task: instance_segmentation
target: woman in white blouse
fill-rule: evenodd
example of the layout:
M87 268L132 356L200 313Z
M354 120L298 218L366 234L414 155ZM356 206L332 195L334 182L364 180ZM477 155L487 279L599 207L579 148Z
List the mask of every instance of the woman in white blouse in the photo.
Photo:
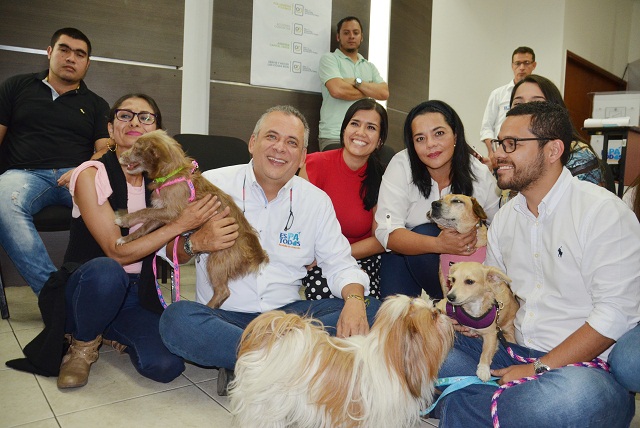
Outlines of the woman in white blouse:
M499 207L499 191L495 179L487 167L474 158L466 141L462 122L456 112L447 104L441 101L431 100L414 107L408 115L404 127L404 138L406 149L396 154L389 164L382 180L375 219L377 223L376 236L388 252L383 257L380 275L382 297L395 294L420 295L423 289L433 298L443 298L438 276L439 254L472 255L475 251L476 235L475 230L463 235L451 229L440 230L427 216L433 202L450 193L461 194L475 197L485 211L490 222Z

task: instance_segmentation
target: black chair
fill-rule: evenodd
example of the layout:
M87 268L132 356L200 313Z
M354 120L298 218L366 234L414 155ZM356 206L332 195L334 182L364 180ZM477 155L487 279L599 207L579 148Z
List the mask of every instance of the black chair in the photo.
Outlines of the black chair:
M180 143L187 155L193 158L198 162L200 171L205 171L226 166L248 163L251 157L246 143L242 140L238 138L226 136L191 134L177 134L173 138Z
M54 205L46 207L34 215L33 218L34 224L38 232L51 232L66 231L70 229L71 217L71 208L59 205ZM2 268L0 265L0 314L2 319L6 319L10 316L8 308L8 304L4 288L4 280L2 272Z

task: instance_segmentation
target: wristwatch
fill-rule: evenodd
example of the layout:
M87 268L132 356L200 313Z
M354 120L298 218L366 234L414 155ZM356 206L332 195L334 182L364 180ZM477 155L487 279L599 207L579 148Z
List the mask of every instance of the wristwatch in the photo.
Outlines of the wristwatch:
M355 82L354 86L356 87L360 86L360 85L362 82L362 78L358 77L355 78Z
M191 233L187 233L183 235L185 239L184 238L184 243L183 248L186 254L190 257L192 257L196 255L193 251L192 244L190 240Z
M534 369L536 375L540 375L551 370L551 368L547 365L543 363L540 359L536 359L533 363Z

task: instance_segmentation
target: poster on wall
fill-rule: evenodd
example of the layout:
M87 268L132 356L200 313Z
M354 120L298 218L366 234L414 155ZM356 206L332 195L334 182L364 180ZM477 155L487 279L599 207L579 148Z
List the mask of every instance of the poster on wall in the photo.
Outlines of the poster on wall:
M250 84L315 92L321 92L321 84L318 74L320 57L330 49L331 26L331 0L296 0L292 1L272 0L253 0L252 46Z

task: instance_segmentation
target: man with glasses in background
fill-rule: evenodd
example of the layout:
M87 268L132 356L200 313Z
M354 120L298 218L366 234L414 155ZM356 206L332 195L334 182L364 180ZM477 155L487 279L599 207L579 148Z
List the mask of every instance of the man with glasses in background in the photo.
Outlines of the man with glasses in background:
M506 116L506 112L510 109L510 97L515 84L532 73L536 67L535 54L531 48L522 46L515 49L512 55L512 61L511 66L513 71L514 77L509 83L492 91L488 100L483 117L480 135L481 140L485 143L492 170L496 168L496 165L491 140L497 138L500 127Z
M520 304L515 320L516 343L502 342L493 360L491 373L504 385L515 380L494 400L500 426L533 426L628 427L634 413L634 398L630 391L640 391L640 328L640 225L631 210L617 197L605 189L574 178L566 167L572 138L572 126L567 110L550 102L532 102L515 106L509 111L500 131L500 139L494 140L499 187L518 190L519 194L498 211L489 229L486 265L499 267L512 279L511 288ZM443 427L492 426L492 395L498 391L495 386L477 384L457 390L441 400L435 412ZM450 353L440 373L441 377L474 375L482 348L482 339L457 333L455 350ZM604 360L609 362L611 373L604 369ZM457 331L468 332L465 328L457 327Z
M55 32L47 49L49 69L42 72L11 77L0 85L0 185L0 243L28 285L38 294L51 273L56 270L33 223L33 215L49 205L72 206L72 200L67 186L72 169L106 147L108 139L107 122L109 107L106 101L88 89L83 81L90 64L91 44L86 35L74 28L64 28Z
M206 171L203 176L231 196L259 235L260 242L270 259L259 271L229 282L230 296L218 310L205 306L213 294L206 269L207 253L232 246L237 236L237 226L233 219L217 217L192 234L178 239L178 261L183 264L196 254L196 303L182 300L169 305L160 319L160 332L166 346L171 352L200 365L220 368L218 379L218 394L225 395L229 377L227 371L234 370L240 337L247 325L261 313L276 309L312 316L320 320L330 333L343 337L367 333L380 304L376 298L368 299L370 281L351 255L351 247L342 233L331 201L326 194L295 174L305 161L309 134L309 127L303 115L292 106L277 106L268 110L258 121L250 138L248 148L253 157L250 163ZM310 301L302 300L299 290L308 268L315 260L322 269L334 298ZM173 242L166 247L167 254L172 254Z

